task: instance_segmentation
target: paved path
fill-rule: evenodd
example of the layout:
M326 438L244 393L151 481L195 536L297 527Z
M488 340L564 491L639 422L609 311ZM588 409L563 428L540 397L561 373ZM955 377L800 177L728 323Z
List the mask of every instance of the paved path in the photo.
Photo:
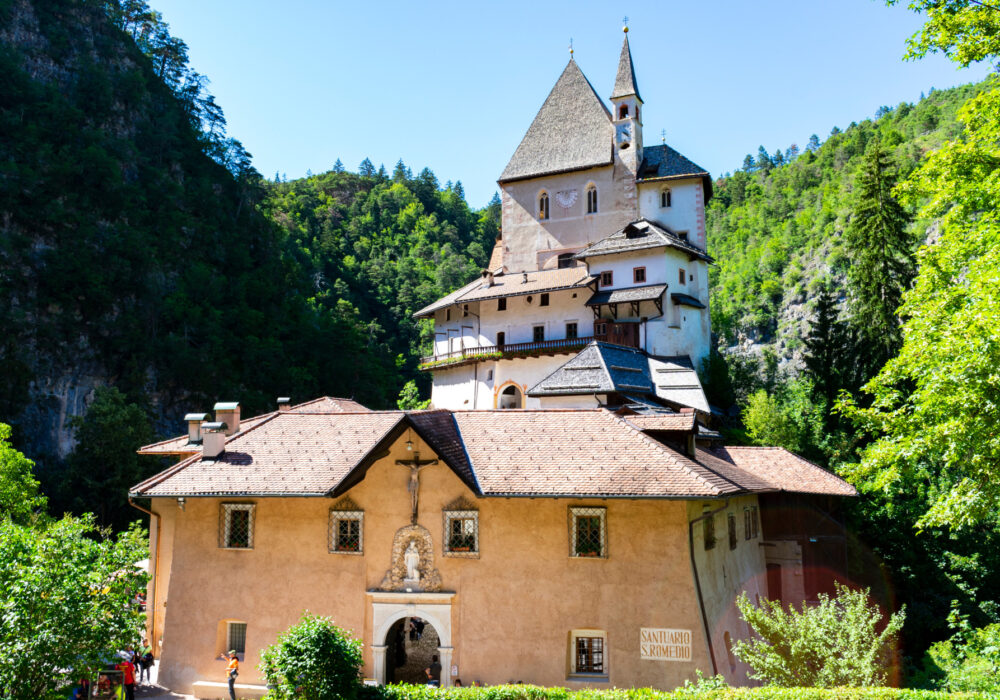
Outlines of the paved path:
M137 698L157 698L165 700L169 699L178 700L194 700L194 695L182 695L171 692L156 684L158 667L158 661L156 661L151 671L150 682L143 684L137 684L135 694Z

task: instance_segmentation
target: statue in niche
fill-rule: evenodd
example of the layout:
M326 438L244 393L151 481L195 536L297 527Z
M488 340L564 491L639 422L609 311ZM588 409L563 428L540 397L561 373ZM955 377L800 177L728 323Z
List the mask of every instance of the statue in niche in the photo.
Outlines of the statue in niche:
M419 582L420 578L419 568L420 560L420 556L415 541L411 540L404 554L404 562L406 569L406 581L411 582Z

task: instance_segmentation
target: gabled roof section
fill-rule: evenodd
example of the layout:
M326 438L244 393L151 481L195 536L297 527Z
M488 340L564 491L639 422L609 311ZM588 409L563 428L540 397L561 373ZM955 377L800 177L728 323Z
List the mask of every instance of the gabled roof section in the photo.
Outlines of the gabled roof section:
M585 306L598 306L612 304L658 300L667 288L667 284L658 284L635 287L628 287L610 290L603 290L596 292L585 302Z
M508 164L499 178L499 182L504 182L611 164L613 159L613 144L614 130L609 112L601 99L575 62L571 59L543 104Z
M698 376L689 357L684 356L674 357L649 357L649 371L655 387L655 395L661 399L675 405L692 408L707 414L711 410Z
M636 82L634 68L629 45L627 33L624 40L621 52L614 88L611 98L612 99L634 95L641 103L642 99L639 94Z
M754 447L733 446L715 448L703 451L708 455L729 464L758 481L769 485L772 490L806 494L840 496L857 496L857 491L852 485L829 471L783 448L777 447ZM712 465L711 460L706 460L706 464Z
M702 178L705 193L705 204L707 204L713 193L713 189L711 177L707 170L696 164L666 144L643 147L643 160L637 174L637 182L646 182L665 181L688 178Z
M509 297L583 287L593 282L595 278L588 273L586 267L576 267L541 270L495 275L492 284L486 288L481 278L414 313L414 318L431 317L437 310L456 304L505 297Z
M593 341L563 365L526 392L531 396L556 396L616 393L644 395L653 395L653 388L645 353L637 349L597 341Z
M667 247L679 250L692 257L711 262L711 258L702 250L662 226L645 218L641 218L628 224L623 228L592 244L579 253L575 257L581 260L600 256Z

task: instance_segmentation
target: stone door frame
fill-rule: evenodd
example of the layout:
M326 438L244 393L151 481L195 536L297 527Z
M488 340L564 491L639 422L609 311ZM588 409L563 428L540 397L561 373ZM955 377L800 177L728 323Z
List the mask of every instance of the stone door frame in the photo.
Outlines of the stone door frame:
M372 610L372 637L373 667L375 678L379 685L384 685L386 681L386 638L394 623L406 617L418 617L427 621L433 626L439 637L438 655L441 666L441 687L451 687L451 670L453 650L451 622L453 593L410 593L369 591L368 595L371 600Z

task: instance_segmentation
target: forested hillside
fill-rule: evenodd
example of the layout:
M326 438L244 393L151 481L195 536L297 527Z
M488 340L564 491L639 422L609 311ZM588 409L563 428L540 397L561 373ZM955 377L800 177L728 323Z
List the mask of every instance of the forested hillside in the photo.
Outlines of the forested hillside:
M338 165L328 174L289 183L268 183L250 166L250 156L226 133L223 112L205 88L207 81L188 65L186 47L145 3L90 0L0 0L0 389L0 421L14 425L14 442L33 455L55 509L77 508L80 495L108 494L107 503L87 505L109 523L129 517L123 489L156 464L137 461L132 451L140 441L176 431L185 411L210 409L216 400L239 400L248 415L271 409L279 394L302 400L326 393L351 397L375 408L393 407L405 379L413 377L420 333L409 314L479 271L497 234L496 206L482 214L470 211L459 184L440 187L428 169L414 177L402 163L391 176L365 162L357 175Z
M844 279L851 262L845 252L844 235L853 203L853 182L868 144L879 139L899 179L905 179L927 153L962 132L955 115L958 108L983 88L979 85L968 85L946 90L935 90L917 103L880 108L876 116L834 131L823 143L815 135L801 150L797 145L769 154L762 146L758 154L746 156L743 169L718 179L706 215L709 249L717 263L711 268L712 326L723 346L762 344L772 347L778 358L795 358L800 368L802 341L812 309L810 304L823 283L830 280L837 296L845 296ZM913 223L914 240L921 240L933 222L919 219Z

